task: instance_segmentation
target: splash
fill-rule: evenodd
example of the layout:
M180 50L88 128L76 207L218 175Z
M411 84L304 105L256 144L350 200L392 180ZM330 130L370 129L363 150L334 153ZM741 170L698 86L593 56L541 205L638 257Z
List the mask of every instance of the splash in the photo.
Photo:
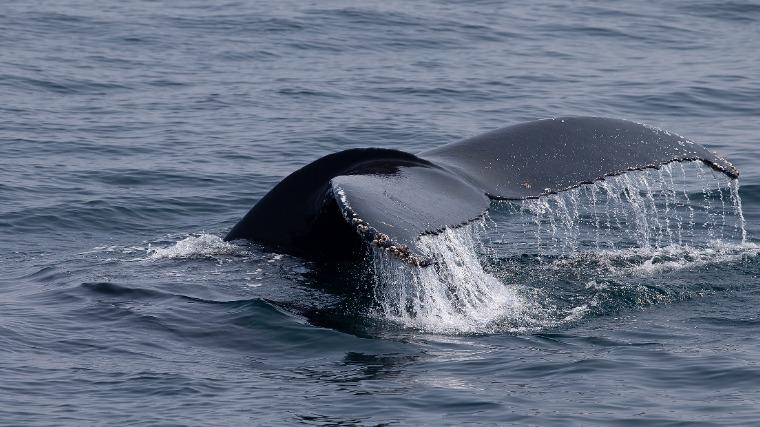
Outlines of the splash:
M155 248L149 245L147 251L149 260L175 259L201 258L231 255L245 255L247 252L241 247L223 240L219 236L207 234L202 234L197 236L190 236L178 241L173 246Z
M485 222L478 222L456 229L447 229L438 235L421 237L418 246L422 254L433 260L432 267L411 267L380 249L374 251L374 265L376 281L375 294L378 313L383 317L406 327L436 333L479 333L507 329L518 331L545 325L545 316L540 307L532 301L520 285L507 286L487 271L479 259L480 245L478 236Z
M631 172L606 179L595 184L581 186L572 190L539 198L502 204L510 214L503 229L508 232L510 237L518 231L532 235L515 248L523 252L551 255L572 255L579 252L636 248L656 250L676 246L705 247L716 241L746 243L747 236L737 182L697 162L675 162L656 169Z
M419 252L433 260L432 267L415 268L400 262L380 249L373 250L376 313L383 318L412 329L445 334L535 331L579 320L593 312L600 313L600 295L628 295L637 305L673 300L673 292L635 283L639 279L665 272L721 262L729 262L760 254L760 247L748 241L737 182L711 170L700 162L670 163L658 169L631 172L561 193L519 202L496 202L493 217L456 229L447 229L436 236L423 236L418 243ZM573 280L583 284L582 289L571 289ZM552 292L565 293L560 301ZM620 305L615 301L607 303L612 307Z
M552 270L558 274L562 271L577 269L583 269L598 276L617 277L644 277L656 274L703 266L708 264L734 262L760 255L760 245L748 242L742 243L733 243L716 240L708 243L705 247L697 247L686 245L673 245L657 248L635 248L593 251L578 253L572 256L558 257L542 264L545 270Z

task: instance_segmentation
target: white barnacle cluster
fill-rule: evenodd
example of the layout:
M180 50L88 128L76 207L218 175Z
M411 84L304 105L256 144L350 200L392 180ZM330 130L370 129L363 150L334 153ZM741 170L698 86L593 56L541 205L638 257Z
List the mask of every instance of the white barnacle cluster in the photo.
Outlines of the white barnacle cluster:
M397 244L387 235L376 230L373 227L374 236L371 242L374 246L382 249L387 253L392 254L405 262L414 266L425 266L430 264L430 260L414 255L407 245Z
M394 255L403 261L414 266L426 266L431 263L427 258L419 257L412 253L408 246L394 242L392 238L386 234L379 231L370 225L355 212L348 202L345 192L338 187L335 192L340 202L341 210L344 217L355 229L362 238L373 246L382 249L386 252Z
M346 195L343 189L341 188L335 188L334 193L339 197L340 201L345 207L349 207L349 206Z
M365 221L357 217L355 217L351 219L351 223L355 226L356 230L361 234L363 234L367 233L370 229L370 228L366 223Z
M719 162L710 162L710 166L724 173L730 174L735 180L739 172L733 164L723 157L714 152L712 153ZM723 166L728 164L728 167ZM718 163L720 162L724 164Z

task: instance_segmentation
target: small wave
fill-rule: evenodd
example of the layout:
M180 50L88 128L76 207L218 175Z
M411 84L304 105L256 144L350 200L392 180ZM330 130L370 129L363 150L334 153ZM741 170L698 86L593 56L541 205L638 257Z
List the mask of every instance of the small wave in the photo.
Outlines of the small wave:
M760 252L760 246L753 243L732 243L721 241L712 241L708 247L698 248L685 245L673 245L653 250L631 249L619 251L619 253L601 254L603 256L609 256L613 259L632 261L632 266L626 270L642 274L652 274L669 271L698 267L706 264L732 262L748 257L757 256ZM642 260L644 261L636 264L636 260Z
M131 287L109 282L85 282L80 285L80 288L96 293L113 297L128 297L133 300L142 298L147 299L153 299L178 296L152 289L148 289L135 287Z
M149 245L148 250L148 260L179 259L202 258L220 256L243 256L248 254L248 251L241 247L225 241L217 235L202 234L197 236L190 236L176 242L173 246L154 248Z

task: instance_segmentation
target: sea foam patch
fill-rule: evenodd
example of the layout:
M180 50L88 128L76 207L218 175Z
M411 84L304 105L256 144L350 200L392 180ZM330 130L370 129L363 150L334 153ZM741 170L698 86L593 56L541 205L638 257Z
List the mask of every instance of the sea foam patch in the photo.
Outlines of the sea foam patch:
M244 248L229 242L226 242L218 236L209 234L202 234L195 236L189 236L178 241L174 245L163 247L157 247L149 246L147 250L149 260L200 258L222 256L246 255L249 252Z

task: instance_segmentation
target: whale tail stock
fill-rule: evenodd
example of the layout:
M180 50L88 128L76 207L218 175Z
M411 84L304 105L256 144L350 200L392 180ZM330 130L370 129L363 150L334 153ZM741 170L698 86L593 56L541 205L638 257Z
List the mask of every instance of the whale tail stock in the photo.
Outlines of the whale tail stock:
M224 240L247 239L271 246L277 250L310 258L329 260L362 256L369 245L381 247L410 264L426 265L430 262L416 250L416 241L420 235L437 233L445 228L464 225L482 216L488 208L491 199L527 199L559 192L629 171L656 168L675 161L700 161L732 178L738 178L738 170L729 162L686 138L658 129L625 120L590 117L566 117L533 121L501 129L414 155L397 150L373 148L351 149L328 155L305 166L285 178L258 202L229 232Z

